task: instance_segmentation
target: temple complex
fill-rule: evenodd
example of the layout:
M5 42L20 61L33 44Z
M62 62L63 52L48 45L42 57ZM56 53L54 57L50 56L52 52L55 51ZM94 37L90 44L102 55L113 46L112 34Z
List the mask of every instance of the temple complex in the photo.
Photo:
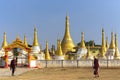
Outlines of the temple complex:
M2 65L5 65L3 66L8 67L9 64L11 59L14 57L17 58L18 64L22 64L27 65L30 67L36 65L31 65L31 61L38 60L82 60L92 60L94 56L99 57L99 59L120 59L120 57L118 45L118 39L117 34L114 35L113 31L111 34L111 41L109 46L108 42L108 38L107 36L105 41L104 37L105 39L105 33L103 27L102 30L102 37L101 42L103 42L99 45L95 45L94 41L93 39L92 46L91 46L89 42L87 45L84 39L84 32L81 32L81 40L79 45L75 46L75 45L70 34L70 27L69 18L67 14L65 21L65 30L64 35L62 40L61 42L59 38L57 41L57 45L56 50L54 45L53 44L51 50L50 50L48 45L48 41L46 41L46 48L42 50L42 48L40 48L38 37L37 33L37 29L38 28L34 27L34 34L33 43L30 47L29 44L28 45L26 37L24 34L24 40L22 41L18 35L15 40L10 44L7 43L7 37L5 32L4 32L2 45L0 50L0 54L1 60L3 59L4 61ZM33 61L32 63L34 63ZM1 63L0 65L1 67Z

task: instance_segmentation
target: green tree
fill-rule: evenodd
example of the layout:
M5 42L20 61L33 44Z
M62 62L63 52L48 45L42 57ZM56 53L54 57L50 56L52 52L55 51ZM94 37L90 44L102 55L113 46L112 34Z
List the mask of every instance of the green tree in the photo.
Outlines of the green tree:
M13 48L13 54L14 56L18 56L19 54L19 50L21 49L17 48Z
M85 42L85 46L89 46L87 45L91 46L95 46L95 44L94 40L92 40L88 41L89 42L83 41ZM81 43L80 41L77 45L79 46Z

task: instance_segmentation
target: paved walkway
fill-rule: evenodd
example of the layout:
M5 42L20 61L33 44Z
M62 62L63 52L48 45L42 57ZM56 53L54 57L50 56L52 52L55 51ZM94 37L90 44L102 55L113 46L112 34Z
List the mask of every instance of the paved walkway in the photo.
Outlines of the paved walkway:
M0 68L0 77L7 76L11 76L11 73L10 68ZM25 72L35 69L36 68L27 68L21 67L23 68L17 67L15 73L15 75L19 75Z

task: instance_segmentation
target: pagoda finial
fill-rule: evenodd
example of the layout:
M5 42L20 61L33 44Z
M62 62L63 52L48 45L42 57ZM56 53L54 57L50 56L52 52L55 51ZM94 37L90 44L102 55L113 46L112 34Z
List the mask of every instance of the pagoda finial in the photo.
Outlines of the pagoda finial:
M106 37L106 49L110 48L109 47L108 42L108 37Z
M114 37L114 33L112 31L111 36L111 41L109 49L115 49Z
M51 60L51 58L49 52L48 45L48 41L46 41L46 49L45 56L45 60Z
M62 52L60 39L58 39L57 42L57 48L56 55L59 56L63 56L63 52Z
M115 47L118 47L118 38L116 33L115 36Z
M71 38L69 30L69 16L66 16L66 27L65 34L66 38L69 38L67 39Z
M4 32L4 38L3 36L4 39L2 44L2 48L3 48L8 45L7 43L6 36L6 32Z
M104 56L106 49L105 44L104 33L104 29L102 27L102 40L101 53L101 57L105 57Z
M61 43L61 47L62 47L63 54L65 54L69 51L73 51L73 47L75 47L75 46L70 35L69 24L69 17L67 15L66 17L65 29L65 33L63 39Z
M118 45L118 38L116 33L115 35L115 55L114 56L116 60L119 56L119 52Z
M102 27L102 47L106 48L105 47L105 43L104 34L104 29Z
M39 46L38 42L37 31L36 27L34 27L34 37L33 46Z
M20 38L18 34L16 37L16 41L20 41Z
M28 46L25 34L24 36L24 42L25 46Z
M81 32L81 41L80 48L87 48L85 47L84 36L84 32Z

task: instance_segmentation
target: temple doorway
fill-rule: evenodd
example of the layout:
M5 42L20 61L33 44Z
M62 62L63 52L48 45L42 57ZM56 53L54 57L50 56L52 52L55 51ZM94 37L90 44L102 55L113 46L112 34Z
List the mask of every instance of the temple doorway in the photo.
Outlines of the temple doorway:
M28 66L29 68L30 64L30 56L31 48L26 45L18 38L14 41L13 42L13 43L9 45L4 48L5 52L5 67L8 67L10 63L10 62L13 57L16 58L17 64L17 66Z
M11 62L11 58L13 58L13 56L16 60L16 65L19 67L24 67L28 65L28 52L27 52L24 50L18 47L19 48L13 48L12 51L13 55L9 58Z

